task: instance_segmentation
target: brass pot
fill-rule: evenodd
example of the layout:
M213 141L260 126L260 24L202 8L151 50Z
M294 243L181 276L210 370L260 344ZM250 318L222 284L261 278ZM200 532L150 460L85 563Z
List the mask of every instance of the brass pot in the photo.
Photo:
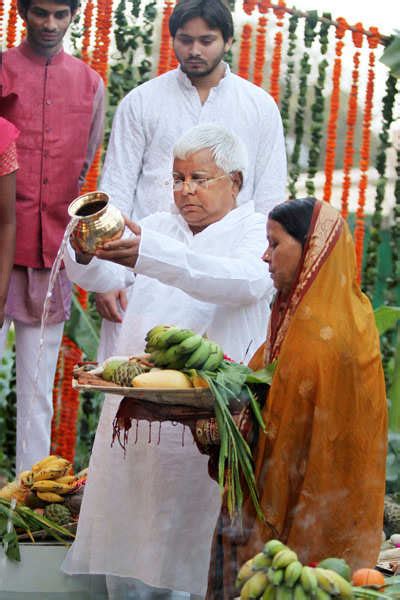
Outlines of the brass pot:
M95 252L96 248L111 240L119 239L122 235L125 226L123 217L119 209L110 203L108 194L100 191L95 191L80 196L71 203L68 208L68 213L73 218L78 220L72 232L71 236L78 247L84 252L92 254Z

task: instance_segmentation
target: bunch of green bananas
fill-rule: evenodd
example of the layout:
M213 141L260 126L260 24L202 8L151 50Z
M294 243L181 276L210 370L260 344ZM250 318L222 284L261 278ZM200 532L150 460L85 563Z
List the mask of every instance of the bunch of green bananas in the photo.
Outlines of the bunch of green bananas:
M236 585L240 592L241 600L257 599L268 600L307 600L311 598L318 600L328 600L336 596L342 599L353 598L353 589L351 583L345 579L335 571L318 567L313 568L302 564L298 559L297 554L278 540L271 540L265 544L263 551L242 565L237 576Z
M223 350L219 345L205 338L189 329L182 329L174 326L160 325L151 329L146 336L146 344L145 351L151 354L151 359L157 367L172 369L192 369L213 371L217 370L223 360Z

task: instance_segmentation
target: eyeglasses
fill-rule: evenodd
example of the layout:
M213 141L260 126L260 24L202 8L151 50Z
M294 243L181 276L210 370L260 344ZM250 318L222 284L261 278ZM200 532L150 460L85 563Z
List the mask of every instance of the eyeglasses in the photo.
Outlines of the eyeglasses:
M182 191L185 183L189 189L189 191L193 192L199 187L203 189L208 189L209 185L225 177L230 176L226 173L217 177L209 178L204 178L185 180L187 179L174 179L172 184L174 192L178 192Z

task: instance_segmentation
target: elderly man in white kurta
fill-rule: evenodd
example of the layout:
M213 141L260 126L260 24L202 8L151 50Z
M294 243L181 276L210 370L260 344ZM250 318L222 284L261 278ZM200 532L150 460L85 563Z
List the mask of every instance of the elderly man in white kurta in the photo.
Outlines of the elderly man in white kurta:
M243 362L265 337L269 297L273 287L266 266L261 259L265 243L265 217L255 211L251 201L236 207L236 198L245 177L247 162L246 151L239 139L219 125L203 125L192 129L179 140L174 149L173 179L175 210L146 217L139 225L126 219L129 236L105 245L86 266L74 260L71 253L64 259L70 278L86 289L103 291L131 284L132 290L117 345L117 354L129 355L143 352L145 334L153 326L164 323L192 329L218 342L229 356ZM220 504L220 494L217 484L208 477L207 458L199 453L188 432L183 448L181 428L169 423L162 424L160 444L148 442L148 425L140 422L137 443L130 442L125 460L119 446L110 447L113 420L120 402L120 397L108 396L105 401L95 441L76 539L63 566L67 573L104 573L110 575L110 597L127 597L112 594L118 576L140 580L151 586L201 595L205 594L211 540ZM142 596L136 584L137 597L155 598L156 591L152 588L148 596ZM91 257L77 255L77 260L87 262Z
M173 145L184 132L199 124L218 123L235 133L245 144L249 157L249 164L244 184L237 199L237 205L253 200L256 211L266 214L285 197L286 173L286 157L282 123L276 102L265 90L234 74L223 60L224 54L230 50L234 33L232 15L224 0L181 0L175 4L169 23L174 49L179 67L136 87L122 100L116 112L102 176L101 189L109 193L114 203L131 219L141 219L158 211L167 210L172 199L171 174ZM96 306L103 317L99 359L114 352L113 343L123 318L126 295L123 289L96 296Z

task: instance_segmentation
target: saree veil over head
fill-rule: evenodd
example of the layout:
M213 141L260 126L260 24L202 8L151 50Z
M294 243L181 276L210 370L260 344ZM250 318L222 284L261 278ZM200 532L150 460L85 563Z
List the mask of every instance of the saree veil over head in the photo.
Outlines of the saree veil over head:
M256 477L265 524L256 519L250 498L244 501L243 531L233 533L223 507L214 537L207 599L235 597L234 582L239 566L260 551L267 540L277 537L298 553L299 559L306 564L331 556L343 557L353 568L374 566L379 552L383 522L387 433L387 409L378 335L371 305L357 283L353 241L347 225L335 209L325 203L316 202L298 274L290 296L285 302L277 295L272 311L266 343L257 351L250 364L255 370L277 358L277 365L263 411L267 434L260 433L254 453Z

